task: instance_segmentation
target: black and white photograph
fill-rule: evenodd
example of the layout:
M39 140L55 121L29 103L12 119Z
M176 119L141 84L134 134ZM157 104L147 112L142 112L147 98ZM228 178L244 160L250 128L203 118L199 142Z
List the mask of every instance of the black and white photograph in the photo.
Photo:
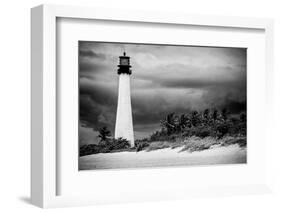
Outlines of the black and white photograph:
M79 170L122 169L170 167L233 164L247 164L247 48L190 46L155 44L116 43L88 41L79 41L78 46L79 68L79 145Z

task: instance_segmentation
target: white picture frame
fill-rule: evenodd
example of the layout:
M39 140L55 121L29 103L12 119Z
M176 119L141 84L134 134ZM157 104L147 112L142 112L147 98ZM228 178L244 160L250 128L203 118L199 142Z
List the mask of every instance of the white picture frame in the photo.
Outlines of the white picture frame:
M31 121L32 125L31 162L31 197L32 203L43 208L52 207L87 205L102 203L130 202L137 202L147 200L155 200L180 199L189 197L242 194L248 194L269 192L271 184L270 160L268 160L271 154L265 151L262 153L266 159L265 165L259 172L263 173L265 177L260 180L256 181L252 184L239 182L235 183L209 187L203 186L198 182L193 183L194 188L180 188L168 184L167 188L161 190L157 189L147 195L143 192L141 193L130 191L130 193L121 196L117 193L112 193L112 196L106 195L100 197L87 195L58 195L58 175L61 169L58 165L57 137L57 88L59 83L56 76L57 64L56 54L57 46L56 38L57 34L57 18L73 19L102 20L138 23L152 23L161 26L191 26L226 28L231 31L233 29L254 29L264 31L265 51L265 67L262 69L266 78L263 80L266 86L263 91L266 95L265 106L268 111L272 110L273 70L273 21L270 19L264 19L232 17L223 17L165 13L156 13L144 11L127 11L108 9L76 7L71 6L42 5L31 9L31 22L32 28L31 32L32 76L32 117ZM270 137L271 121L272 117L270 113L264 117L267 131L263 136L265 140L267 148L270 146ZM146 174L152 174L161 173L160 170L151 170L146 172ZM170 168L166 168L162 171L168 171ZM179 171L184 168L178 168Z

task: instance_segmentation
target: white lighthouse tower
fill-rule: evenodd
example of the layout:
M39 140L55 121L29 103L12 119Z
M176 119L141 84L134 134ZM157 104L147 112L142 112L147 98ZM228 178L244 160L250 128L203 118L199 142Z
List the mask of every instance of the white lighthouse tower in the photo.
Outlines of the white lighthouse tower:
M121 137L128 140L130 143L131 147L134 147L134 136L133 127L132 114L131 103L130 82L131 69L130 62L130 57L126 56L126 55L125 51L123 54L124 55L119 57L120 61L119 60L118 70L119 80L118 99L117 112L115 130L115 138L119 138Z

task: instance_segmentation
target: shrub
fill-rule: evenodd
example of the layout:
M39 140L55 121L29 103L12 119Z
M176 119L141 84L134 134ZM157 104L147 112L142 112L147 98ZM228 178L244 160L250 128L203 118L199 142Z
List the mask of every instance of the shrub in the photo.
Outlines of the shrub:
M226 135L229 131L229 125L226 123L222 123L220 124L216 127L216 129L217 135L219 139Z
M150 143L148 148L147 151L152 151L160 149L168 148L172 147L169 145L172 145L168 142L158 141L159 142L154 142Z
M164 130L160 130L162 131L157 131L150 136L150 140L149 140L150 142L157 141L174 141L178 138L179 134L173 133L174 134L169 134Z
M145 148L149 146L150 143L146 140L144 141L135 141L135 145L137 153L139 151L141 151Z
M93 154L99 153L100 149L100 146L95 144L86 144L88 145L84 145L80 147L80 151L79 152L80 156L83 156Z
M216 145L220 143L219 141L212 137L207 137L203 139L198 137L192 136L193 137L186 138L186 140L184 142L184 146L181 152L184 151L192 152L197 151L202 151L210 148L211 146Z
M107 146L110 151L113 150L126 149L130 148L130 144L128 140L120 137L121 138L113 139L109 142Z
M209 136L213 136L215 135L214 131L212 127L205 126L201 126L199 127L192 127L188 129L185 130L183 135L187 137L196 136L202 138L208 137Z
M207 127L201 127L203 128L198 128L198 130L195 134L195 136L197 136L201 138L204 138L210 136L212 133L212 129Z
M234 144L237 144L241 147L245 147L247 144L246 138L242 137L243 138L231 138L225 141L225 142L221 145L226 146Z
M79 152L80 156L83 156L92 154L103 153L107 153L116 150L128 149L130 148L130 144L128 140L121 138L116 139L112 138L113 139L108 139L101 142L98 145L94 144L90 144L81 146Z

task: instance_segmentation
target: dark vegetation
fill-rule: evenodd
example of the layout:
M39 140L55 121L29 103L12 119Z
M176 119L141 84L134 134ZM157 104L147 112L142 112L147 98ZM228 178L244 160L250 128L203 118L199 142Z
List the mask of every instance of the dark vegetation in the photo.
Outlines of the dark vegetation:
M135 148L130 148L130 144L127 140L122 138L114 139L110 137L111 135L110 131L105 127L101 128L99 131L100 144L91 144L80 147L80 156L99 153L104 153L127 150L128 151L138 151L145 150L149 151L166 148L175 148L180 146L184 146L181 151L198 151L208 149L212 146L218 144L222 146L226 146L234 144L237 144L242 147L246 147L246 114L242 113L239 115L232 115L225 109L220 111L216 110L211 111L207 108L203 112L193 111L189 113L177 115L174 113L170 113L162 120L160 122L161 129L153 133L150 137L135 141Z
M123 150L127 150L130 148L130 144L128 140L122 138L118 138L116 139L111 137L111 134L107 127L104 127L99 130L99 135L97 136L101 139L100 140L99 144L90 144L80 147L80 156L89 155L89 154L106 153L113 152L117 150L121 151Z

